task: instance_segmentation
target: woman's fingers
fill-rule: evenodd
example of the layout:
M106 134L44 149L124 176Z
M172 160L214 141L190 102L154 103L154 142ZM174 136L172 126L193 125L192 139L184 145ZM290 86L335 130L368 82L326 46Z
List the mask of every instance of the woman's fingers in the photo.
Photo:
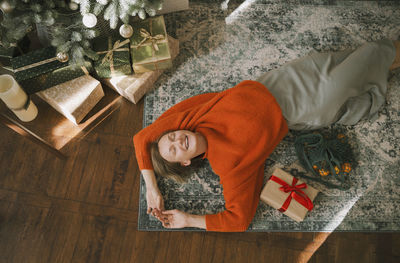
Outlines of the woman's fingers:
M161 211L162 214L167 215L173 215L178 211L175 209L173 210L169 210Z
M158 209L156 208L148 207L147 210L147 214L148 214L152 213L150 214L154 215L154 212L155 214Z
M163 227L168 228L180 228L184 227L181 222L182 212L176 209L173 210L159 211L158 218L161 222Z
M151 211L152 216L156 217L158 220L162 220L161 219L163 216L160 210L159 210L155 208L156 209L152 209L152 213Z
M166 212L169 214L164 214L164 218L163 220L159 220L161 221L164 228L181 228L176 225L176 219L174 213L174 212L178 210L172 210L168 211L161 211L163 212L161 213Z
M159 206L159 208L162 212L165 208L164 207L164 201L162 198Z
M163 222L162 224L164 228L171 228L171 225L169 223L165 223Z
M174 228L172 220L172 218L170 219L171 218L167 218L163 221L162 222L161 220L163 227L168 228Z

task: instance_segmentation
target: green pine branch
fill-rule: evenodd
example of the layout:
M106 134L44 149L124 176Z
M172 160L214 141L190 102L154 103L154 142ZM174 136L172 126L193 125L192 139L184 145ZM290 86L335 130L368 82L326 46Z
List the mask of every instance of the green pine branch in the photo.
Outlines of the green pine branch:
M111 29L116 29L119 23L128 23L130 17L137 16L143 19L147 16L154 16L157 10L161 9L163 0L7 0L12 8L12 12L5 12L3 20L0 24L0 46L9 47L21 40L28 32L35 29L37 24L39 24L45 27L50 38L51 45L57 48L57 52L67 53L69 57L69 62L81 64L88 58L95 61L99 57L91 48L91 40L100 34L96 29L90 29L85 27L82 22L82 18L84 14L92 13L97 16L102 16L109 24ZM79 4L79 10L70 10L71 2Z

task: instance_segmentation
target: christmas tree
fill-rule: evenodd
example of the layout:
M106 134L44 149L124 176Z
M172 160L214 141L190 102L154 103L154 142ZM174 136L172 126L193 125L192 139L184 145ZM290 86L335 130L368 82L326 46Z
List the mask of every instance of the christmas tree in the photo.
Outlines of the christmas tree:
M45 31L51 45L57 48L57 54L63 57L68 56L70 64L81 64L88 58L96 61L98 56L91 48L91 40L99 35L99 28L97 24L98 18L107 21L110 29L115 29L120 24L119 32L124 38L129 38L132 33L132 28L129 24L130 17L138 16L143 20L147 15L154 16L157 10L161 10L163 0L4 0L0 2L0 35L0 45L7 48L13 45L23 38L29 31L41 29Z

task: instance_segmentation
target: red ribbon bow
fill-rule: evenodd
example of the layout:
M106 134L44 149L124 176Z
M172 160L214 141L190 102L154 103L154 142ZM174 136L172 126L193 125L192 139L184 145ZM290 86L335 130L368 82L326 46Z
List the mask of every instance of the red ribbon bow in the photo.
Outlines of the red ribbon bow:
M281 212L285 212L288 208L293 197L298 203L299 203L310 211L313 209L313 204L309 197L301 190L307 188L307 185L304 183L297 185L296 184L299 180L294 177L291 185L284 181L278 177L271 175L270 180L274 181L279 184L283 186L278 189L286 193L291 192L280 209L278 210Z

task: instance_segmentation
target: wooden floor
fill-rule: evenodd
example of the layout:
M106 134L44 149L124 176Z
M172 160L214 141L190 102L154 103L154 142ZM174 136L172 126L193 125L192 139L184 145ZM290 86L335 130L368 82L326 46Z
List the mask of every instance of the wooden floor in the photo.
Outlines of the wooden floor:
M65 161L59 160L46 151L1 124L0 129L0 262L113 262L230 262L341 262L400 262L400 234L390 233L374 234L370 233L235 233L173 232L143 232L137 231L139 176L132 143L132 136L141 129L142 123L143 101L136 105L131 104L124 100L120 108L84 138L71 141L61 150L70 157Z

